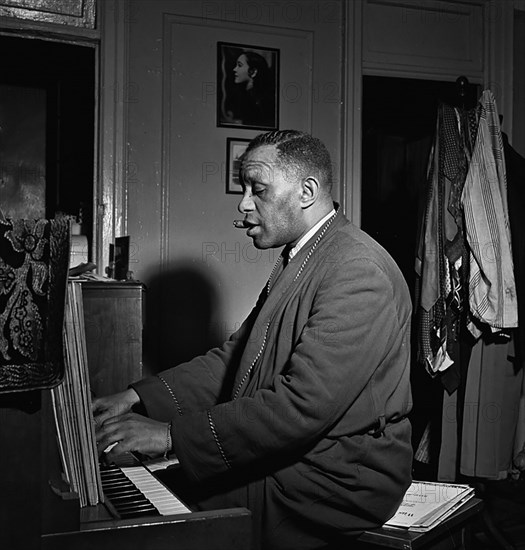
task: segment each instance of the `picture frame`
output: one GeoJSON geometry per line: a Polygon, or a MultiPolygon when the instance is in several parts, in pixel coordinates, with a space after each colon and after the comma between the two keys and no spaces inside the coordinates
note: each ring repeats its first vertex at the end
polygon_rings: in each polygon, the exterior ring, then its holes
{"type": "Polygon", "coordinates": [[[226,143],[227,154],[226,169],[226,194],[236,194],[243,195],[242,187],[239,178],[240,162],[240,158],[246,149],[251,140],[249,139],[228,137],[226,143]]]}
{"type": "Polygon", "coordinates": [[[279,72],[280,50],[266,47],[217,41],[217,127],[258,129],[267,131],[277,129],[279,125],[279,72]]]}

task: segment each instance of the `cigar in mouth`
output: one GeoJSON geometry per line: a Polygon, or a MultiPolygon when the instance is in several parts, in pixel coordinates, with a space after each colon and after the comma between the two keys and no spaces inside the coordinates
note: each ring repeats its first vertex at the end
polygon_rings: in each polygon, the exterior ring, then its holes
{"type": "Polygon", "coordinates": [[[246,224],[244,220],[235,220],[234,219],[233,224],[235,228],[248,228],[249,226],[250,225],[246,224]]]}

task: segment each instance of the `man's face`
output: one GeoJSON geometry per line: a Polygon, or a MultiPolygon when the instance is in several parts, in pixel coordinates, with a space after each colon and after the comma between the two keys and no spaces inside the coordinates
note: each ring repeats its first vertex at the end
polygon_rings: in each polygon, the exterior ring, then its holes
{"type": "Polygon", "coordinates": [[[285,173],[279,168],[276,162],[278,151],[274,145],[265,145],[256,148],[245,155],[242,163],[241,172],[244,194],[238,208],[241,213],[245,215],[245,222],[248,226],[247,235],[252,238],[255,247],[261,249],[272,248],[295,243],[307,229],[303,220],[300,200],[302,191],[301,182],[296,180],[292,177],[287,178],[285,173]]]}

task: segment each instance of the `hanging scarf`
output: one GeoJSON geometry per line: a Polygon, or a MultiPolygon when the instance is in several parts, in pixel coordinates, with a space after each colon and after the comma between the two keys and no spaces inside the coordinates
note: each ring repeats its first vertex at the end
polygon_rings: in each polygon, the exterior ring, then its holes
{"type": "Polygon", "coordinates": [[[66,284],[69,262],[70,236],[69,222],[65,220],[39,220],[7,219],[0,217],[0,393],[49,388],[57,385],[62,379],[64,367],[62,334],[66,284]]]}

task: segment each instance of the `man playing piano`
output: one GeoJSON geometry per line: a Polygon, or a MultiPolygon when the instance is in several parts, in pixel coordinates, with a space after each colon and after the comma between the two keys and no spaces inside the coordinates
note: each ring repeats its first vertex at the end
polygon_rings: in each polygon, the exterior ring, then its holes
{"type": "Polygon", "coordinates": [[[410,424],[407,418],[411,400],[409,381],[411,307],[409,293],[401,273],[386,251],[346,219],[331,197],[332,171],[329,155],[323,143],[307,134],[288,130],[261,134],[250,143],[242,160],[240,175],[244,194],[238,208],[245,218],[235,223],[244,228],[257,248],[285,247],[253,309],[239,330],[221,348],[136,383],[122,393],[94,400],[99,452],[112,445],[108,459],[131,449],[153,457],[169,451],[177,455],[194,509],[245,507],[252,511],[254,549],[306,549],[333,547],[359,535],[363,530],[379,526],[393,514],[411,480],[410,424]]]}

